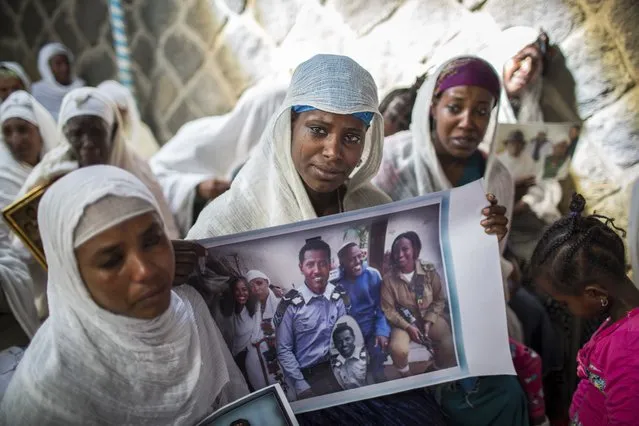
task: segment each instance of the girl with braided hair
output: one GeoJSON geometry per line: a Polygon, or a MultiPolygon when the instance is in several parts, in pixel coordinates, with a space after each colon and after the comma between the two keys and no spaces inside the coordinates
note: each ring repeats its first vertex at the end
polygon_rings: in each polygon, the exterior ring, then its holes
{"type": "Polygon", "coordinates": [[[598,215],[581,216],[586,203],[582,195],[574,194],[570,206],[570,214],[554,223],[545,233],[535,249],[531,262],[532,277],[536,286],[566,307],[573,315],[584,318],[596,318],[604,314],[607,318],[586,344],[579,351],[577,357],[577,376],[581,379],[572,400],[570,411],[571,424],[586,426],[593,425],[639,425],[639,358],[636,354],[639,350],[639,291],[626,275],[624,244],[617,232],[625,233],[614,225],[614,219],[598,215]]]}

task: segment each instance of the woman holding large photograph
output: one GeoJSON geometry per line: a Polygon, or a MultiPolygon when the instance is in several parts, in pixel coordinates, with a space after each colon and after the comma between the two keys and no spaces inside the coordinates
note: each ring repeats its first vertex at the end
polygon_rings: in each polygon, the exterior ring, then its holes
{"type": "MultiPolygon", "coordinates": [[[[228,191],[207,206],[188,235],[187,239],[202,239],[243,232],[379,205],[391,201],[386,195],[371,185],[370,180],[378,171],[382,153],[383,124],[378,109],[377,87],[370,74],[350,58],[336,55],[317,55],[298,66],[294,74],[287,95],[281,108],[272,118],[255,152],[241,170],[228,191]]],[[[431,394],[417,390],[334,407],[297,416],[301,424],[321,424],[334,423],[371,424],[372,418],[385,425],[426,424],[437,425],[444,424],[439,408],[431,394]]],[[[505,234],[504,208],[493,204],[487,208],[488,222],[493,225],[492,233],[505,234]]]]}

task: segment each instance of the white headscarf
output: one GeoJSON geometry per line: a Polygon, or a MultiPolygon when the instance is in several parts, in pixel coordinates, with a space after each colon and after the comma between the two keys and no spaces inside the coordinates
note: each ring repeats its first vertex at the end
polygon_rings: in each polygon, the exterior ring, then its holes
{"type": "MultiPolygon", "coordinates": [[[[503,86],[503,72],[505,64],[524,48],[534,43],[540,35],[540,31],[531,27],[517,26],[506,29],[499,34],[484,55],[497,71],[503,86]]],[[[544,120],[541,105],[541,100],[544,82],[540,74],[536,81],[531,84],[519,95],[521,104],[518,116],[516,116],[511,105],[504,87],[501,93],[500,109],[498,118],[500,123],[517,123],[540,122],[544,120]]]]}
{"type": "MultiPolygon", "coordinates": [[[[169,236],[176,239],[179,235],[172,214],[162,192],[161,188],[147,163],[131,150],[123,133],[119,114],[115,105],[96,88],[86,87],[73,90],[66,95],[60,111],[61,120],[58,125],[60,136],[67,120],[72,117],[82,115],[93,115],[104,119],[107,123],[114,122],[118,124],[116,133],[113,139],[109,161],[110,165],[116,166],[128,171],[144,182],[156,198],[169,236]]],[[[78,168],[78,164],[74,157],[72,147],[66,139],[61,136],[61,143],[58,147],[46,155],[30,175],[20,193],[24,194],[36,186],[48,183],[51,179],[65,174],[78,168]]]]}
{"type": "Polygon", "coordinates": [[[33,84],[32,91],[33,95],[51,114],[56,121],[58,119],[61,103],[66,94],[74,89],[85,86],[85,82],[74,75],[74,57],[70,50],[65,46],[60,43],[49,43],[41,48],[38,57],[38,69],[42,79],[33,84]],[[64,86],[58,83],[55,78],[51,69],[49,62],[52,57],[58,55],[65,55],[68,59],[71,70],[71,84],[64,86]]]}
{"type": "Polygon", "coordinates": [[[186,234],[193,224],[193,208],[197,186],[204,181],[215,178],[220,179],[230,179],[235,168],[246,161],[250,152],[258,143],[272,115],[277,111],[285,97],[289,79],[265,80],[244,92],[233,109],[225,115],[202,118],[185,124],[178,132],[149,162],[161,185],[182,232],[186,234]]]}
{"type": "Polygon", "coordinates": [[[11,71],[17,75],[22,82],[24,86],[26,91],[31,91],[31,81],[27,74],[24,70],[22,66],[16,62],[6,61],[0,61],[0,67],[11,71]]]}
{"type": "Polygon", "coordinates": [[[144,159],[147,160],[158,151],[159,145],[153,134],[142,120],[134,97],[130,90],[119,82],[112,80],[107,80],[96,87],[117,105],[119,109],[127,111],[127,116],[124,122],[124,130],[127,140],[129,140],[133,150],[144,159]]]}
{"type": "Polygon", "coordinates": [[[87,208],[108,196],[141,199],[158,211],[156,200],[145,185],[128,172],[109,166],[95,166],[80,169],[60,179],[43,196],[38,214],[44,248],[49,266],[49,284],[50,316],[37,333],[20,364],[4,397],[0,411],[0,424],[194,424],[213,409],[247,394],[246,387],[201,296],[191,287],[183,286],[173,290],[170,305],[166,312],[151,320],[136,319],[114,314],[99,307],[90,295],[81,277],[74,250],[74,233],[87,208]]]}
{"type": "MultiPolygon", "coordinates": [[[[452,185],[444,173],[436,153],[431,137],[430,116],[429,112],[438,78],[441,73],[450,62],[463,57],[467,58],[473,56],[466,55],[450,59],[442,64],[435,72],[428,76],[418,92],[412,114],[411,129],[386,138],[386,147],[384,153],[384,163],[379,175],[373,181],[381,188],[393,193],[393,188],[398,185],[391,176],[398,176],[400,181],[402,197],[393,197],[393,199],[401,199],[423,195],[444,190],[451,189],[452,185]]],[[[506,167],[494,156],[490,155],[486,165],[485,177],[488,192],[493,193],[497,198],[500,204],[507,208],[507,215],[510,220],[514,203],[514,184],[511,176],[506,167]]],[[[495,117],[498,113],[500,106],[498,102],[492,112],[492,117],[484,138],[492,138],[494,134],[495,117]]]]}
{"type": "MultiPolygon", "coordinates": [[[[20,258],[12,249],[9,229],[4,221],[0,219],[0,283],[15,317],[29,337],[33,336],[39,325],[38,315],[34,303],[34,291],[32,282],[26,267],[20,258]]],[[[57,144],[57,131],[55,122],[51,116],[31,95],[24,91],[17,91],[10,95],[0,107],[0,125],[10,118],[20,118],[37,126],[43,143],[41,156],[50,150],[57,144]]],[[[19,192],[34,167],[27,164],[17,161],[3,140],[0,133],[0,210],[6,207],[17,199],[19,192]]]]}
{"type": "Polygon", "coordinates": [[[187,237],[191,239],[206,238],[295,222],[317,217],[291,156],[291,107],[297,105],[308,105],[323,111],[339,114],[350,114],[358,112],[374,112],[374,117],[366,134],[361,166],[355,169],[346,185],[346,191],[343,204],[346,211],[378,205],[390,201],[387,196],[370,184],[370,180],[377,172],[381,161],[383,132],[382,117],[378,110],[377,88],[371,75],[351,58],[337,55],[316,55],[298,66],[293,75],[286,98],[278,111],[271,119],[257,148],[234,180],[230,190],[209,204],[200,215],[187,237]]]}

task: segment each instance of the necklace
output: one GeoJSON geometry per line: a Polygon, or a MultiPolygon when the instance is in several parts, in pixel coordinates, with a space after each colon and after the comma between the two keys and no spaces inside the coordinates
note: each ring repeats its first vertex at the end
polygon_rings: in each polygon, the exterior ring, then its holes
{"type": "Polygon", "coordinates": [[[341,187],[338,187],[337,190],[338,211],[338,213],[343,213],[344,211],[342,201],[341,191],[341,187]]]}

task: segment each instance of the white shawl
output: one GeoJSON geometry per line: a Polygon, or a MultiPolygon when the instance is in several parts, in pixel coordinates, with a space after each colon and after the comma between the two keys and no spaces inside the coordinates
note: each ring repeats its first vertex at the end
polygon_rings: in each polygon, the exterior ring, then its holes
{"type": "Polygon", "coordinates": [[[63,99],[67,93],[74,89],[85,86],[85,82],[74,75],[74,57],[70,50],[65,46],[60,43],[49,43],[41,48],[38,57],[38,68],[41,78],[41,80],[33,84],[32,89],[33,96],[48,110],[57,122],[59,113],[63,99]],[[57,82],[51,70],[49,62],[52,57],[58,55],[65,55],[68,59],[72,74],[72,81],[70,85],[64,86],[57,82]]]}
{"type": "MultiPolygon", "coordinates": [[[[447,60],[433,73],[429,75],[418,92],[413,110],[411,127],[409,131],[400,132],[385,139],[384,162],[380,173],[373,182],[388,193],[398,192],[394,189],[398,184],[402,186],[399,191],[400,196],[391,196],[395,200],[425,195],[431,193],[451,189],[452,185],[446,176],[437,157],[431,138],[430,117],[429,111],[431,107],[436,84],[439,76],[448,63],[462,57],[472,57],[465,55],[447,60]],[[400,178],[399,183],[389,176],[394,175],[400,178]]],[[[514,182],[506,167],[493,155],[489,155],[486,167],[485,177],[488,192],[493,193],[497,198],[500,205],[507,207],[507,218],[511,219],[514,202],[514,182]]],[[[485,138],[493,138],[494,132],[495,118],[501,106],[498,102],[493,110],[489,127],[486,132],[485,138]]]]}
{"type": "MultiPolygon", "coordinates": [[[[10,307],[17,320],[29,337],[33,336],[39,325],[38,315],[34,303],[34,291],[27,267],[12,249],[11,245],[10,230],[4,221],[0,219],[0,283],[5,294],[10,307]]],[[[0,108],[0,125],[9,117],[15,117],[24,119],[37,126],[43,143],[42,150],[42,155],[51,150],[57,144],[57,132],[55,122],[49,113],[30,95],[24,91],[19,91],[10,95],[0,108]]],[[[15,159],[0,135],[0,209],[5,208],[15,200],[33,167],[15,159]]]]}
{"type": "Polygon", "coordinates": [[[126,110],[127,117],[124,121],[124,131],[126,139],[130,142],[130,148],[146,161],[159,150],[159,145],[153,134],[147,125],[142,121],[136,101],[130,90],[119,82],[112,80],[107,80],[96,87],[122,110],[126,110]]]}
{"type": "MultiPolygon", "coordinates": [[[[73,108],[76,97],[84,98],[88,95],[96,97],[109,104],[112,108],[118,124],[116,134],[114,138],[109,160],[109,164],[126,170],[133,174],[139,179],[146,184],[157,200],[168,234],[173,239],[179,236],[171,211],[164,197],[160,186],[147,163],[143,160],[129,148],[129,143],[122,131],[121,119],[115,105],[102,94],[98,89],[86,87],[70,92],[65,98],[60,109],[62,116],[67,108],[73,108]]],[[[34,169],[21,190],[21,195],[25,194],[31,189],[38,185],[46,184],[53,178],[58,177],[78,168],[71,146],[67,140],[62,135],[62,130],[65,123],[60,122],[58,126],[58,133],[60,137],[60,145],[46,155],[34,169]]]]}
{"type": "Polygon", "coordinates": [[[346,185],[346,192],[343,205],[346,211],[379,205],[390,201],[388,197],[370,184],[370,180],[377,172],[381,161],[383,134],[382,117],[378,110],[377,88],[370,74],[349,57],[335,55],[317,55],[298,66],[294,73],[285,99],[279,110],[271,119],[255,151],[240,171],[229,190],[206,207],[186,238],[193,239],[207,238],[300,221],[317,217],[302,181],[293,163],[291,153],[291,107],[295,105],[309,105],[324,111],[340,114],[349,114],[357,112],[374,112],[374,117],[366,134],[361,166],[355,169],[346,185]]]}
{"type": "Polygon", "coordinates": [[[178,132],[150,161],[151,168],[157,177],[184,236],[193,224],[193,208],[197,185],[212,178],[228,179],[235,168],[246,161],[252,148],[256,146],[271,116],[277,111],[285,97],[289,79],[275,80],[266,80],[246,90],[240,98],[233,110],[224,115],[202,118],[185,124],[178,132]]]}
{"type": "Polygon", "coordinates": [[[26,91],[31,92],[31,81],[27,74],[24,70],[22,66],[16,62],[6,61],[0,61],[0,68],[4,68],[13,72],[19,77],[22,82],[24,86],[26,91]]]}
{"type": "Polygon", "coordinates": [[[74,231],[86,208],[107,195],[141,198],[157,208],[156,200],[145,185],[129,173],[111,166],[95,166],[80,169],[60,179],[44,195],[38,215],[44,247],[49,267],[49,286],[50,316],[37,333],[19,365],[0,407],[0,424],[54,425],[73,424],[91,425],[100,424],[167,424],[192,425],[213,410],[246,394],[246,386],[201,296],[191,287],[181,287],[173,290],[170,305],[166,312],[151,320],[136,319],[114,314],[101,308],[94,302],[81,278],[73,247],[74,231]]]}

